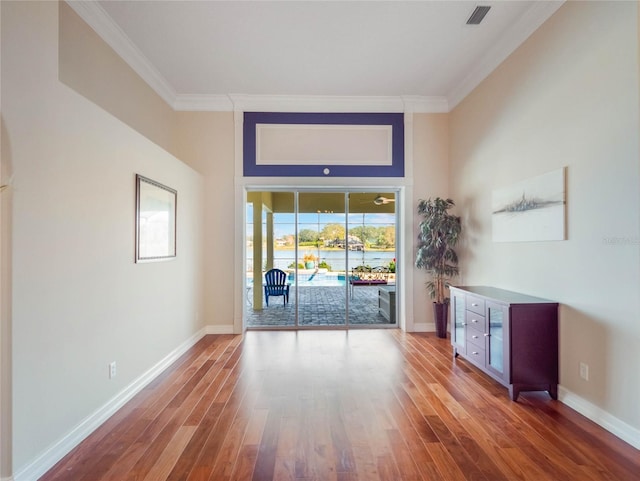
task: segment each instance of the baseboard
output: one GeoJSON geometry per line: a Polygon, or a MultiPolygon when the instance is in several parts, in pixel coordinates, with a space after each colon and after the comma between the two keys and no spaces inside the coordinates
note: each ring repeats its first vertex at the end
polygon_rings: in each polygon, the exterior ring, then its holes
{"type": "Polygon", "coordinates": [[[563,387],[559,385],[558,390],[558,399],[563,403],[602,427],[629,444],[635,448],[640,450],[640,431],[588,401],[563,387]]]}
{"type": "Polygon", "coordinates": [[[232,323],[227,325],[209,325],[205,327],[206,334],[234,334],[234,326],[232,323]]]}
{"type": "Polygon", "coordinates": [[[183,354],[194,345],[207,333],[207,329],[202,329],[184,342],[151,368],[135,380],[104,405],[84,420],[60,440],[45,451],[32,462],[14,474],[13,478],[6,478],[6,481],[31,481],[38,479],[110,417],[183,354]]]}
{"type": "Polygon", "coordinates": [[[435,323],[414,323],[413,326],[413,330],[408,332],[436,332],[435,323]]]}
{"type": "Polygon", "coordinates": [[[4,478],[0,478],[0,481],[15,481],[13,477],[2,477],[4,478]]]}

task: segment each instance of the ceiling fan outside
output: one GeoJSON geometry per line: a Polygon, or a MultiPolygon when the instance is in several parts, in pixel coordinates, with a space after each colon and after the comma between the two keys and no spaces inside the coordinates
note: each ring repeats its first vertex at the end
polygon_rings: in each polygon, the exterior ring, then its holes
{"type": "Polygon", "coordinates": [[[385,205],[395,201],[395,199],[384,197],[385,196],[378,195],[372,202],[376,205],[385,205]]]}

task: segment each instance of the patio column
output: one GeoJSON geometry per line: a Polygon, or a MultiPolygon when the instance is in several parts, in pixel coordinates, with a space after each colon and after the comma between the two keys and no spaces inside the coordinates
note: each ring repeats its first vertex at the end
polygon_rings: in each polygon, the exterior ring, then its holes
{"type": "Polygon", "coordinates": [[[274,236],[273,213],[268,210],[266,217],[266,253],[267,257],[266,262],[266,272],[274,267],[274,236]]]}
{"type": "Polygon", "coordinates": [[[253,299],[252,304],[254,310],[262,310],[263,300],[262,273],[262,265],[263,261],[262,256],[262,201],[260,193],[250,193],[247,200],[253,202],[253,292],[253,299]]]}

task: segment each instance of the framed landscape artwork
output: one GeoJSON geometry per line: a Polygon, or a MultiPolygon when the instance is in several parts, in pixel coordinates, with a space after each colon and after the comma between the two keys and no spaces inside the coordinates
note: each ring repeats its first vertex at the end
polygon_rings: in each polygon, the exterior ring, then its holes
{"type": "Polygon", "coordinates": [[[154,261],[171,259],[176,257],[176,227],[177,191],[141,175],[136,175],[136,262],[154,261]]]}
{"type": "Polygon", "coordinates": [[[557,170],[522,181],[505,188],[492,191],[492,237],[495,242],[566,240],[565,217],[565,168],[557,170]]]}

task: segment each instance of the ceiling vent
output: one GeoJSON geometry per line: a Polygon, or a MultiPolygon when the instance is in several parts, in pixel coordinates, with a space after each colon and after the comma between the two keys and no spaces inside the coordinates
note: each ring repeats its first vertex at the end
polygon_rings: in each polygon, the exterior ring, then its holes
{"type": "Polygon", "coordinates": [[[491,7],[489,6],[477,6],[474,11],[469,18],[466,23],[468,25],[479,25],[487,14],[491,7]]]}

